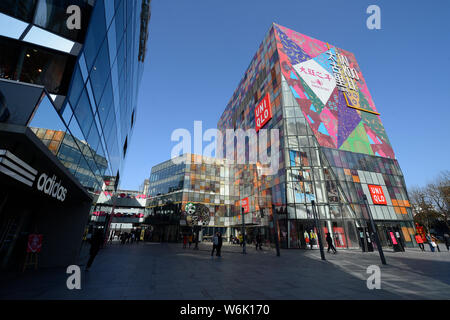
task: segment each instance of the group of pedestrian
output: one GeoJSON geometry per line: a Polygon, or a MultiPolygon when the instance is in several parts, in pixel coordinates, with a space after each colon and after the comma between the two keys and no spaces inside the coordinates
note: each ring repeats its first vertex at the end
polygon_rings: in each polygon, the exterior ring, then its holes
{"type": "Polygon", "coordinates": [[[194,240],[194,236],[192,234],[186,235],[188,234],[184,234],[183,237],[183,247],[184,249],[187,248],[187,244],[189,244],[189,248],[190,248],[194,240]]]}
{"type": "Polygon", "coordinates": [[[136,240],[138,243],[139,239],[139,236],[134,232],[124,232],[119,235],[120,242],[121,240],[121,244],[126,244],[131,243],[131,244],[135,242],[136,240]]]}
{"type": "MultiPolygon", "coordinates": [[[[438,243],[438,239],[433,235],[429,233],[425,235],[425,240],[421,235],[417,234],[415,235],[415,239],[417,244],[418,244],[421,251],[425,251],[425,248],[424,243],[426,243],[429,245],[431,253],[436,251],[441,252],[438,243]]],[[[448,233],[444,234],[444,244],[446,245],[447,251],[450,251],[450,237],[448,233]]]]}
{"type": "Polygon", "coordinates": [[[231,235],[230,234],[230,238],[229,242],[233,244],[240,244],[240,241],[238,237],[231,235]]]}

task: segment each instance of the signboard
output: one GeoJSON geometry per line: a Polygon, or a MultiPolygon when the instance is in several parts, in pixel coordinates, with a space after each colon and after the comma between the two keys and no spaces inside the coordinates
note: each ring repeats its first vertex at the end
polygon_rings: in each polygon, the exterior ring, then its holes
{"type": "Polygon", "coordinates": [[[272,117],[271,107],[270,102],[270,96],[268,92],[265,96],[256,107],[255,110],[255,114],[256,132],[258,132],[272,117]]]}
{"type": "Polygon", "coordinates": [[[387,205],[386,198],[384,194],[381,186],[377,185],[368,185],[369,190],[374,204],[383,205],[387,205]]]}
{"type": "Polygon", "coordinates": [[[41,250],[42,245],[42,241],[43,235],[41,234],[30,234],[28,238],[27,248],[27,252],[30,253],[39,253],[41,250]]]}
{"type": "Polygon", "coordinates": [[[241,207],[244,208],[244,213],[249,213],[250,210],[249,205],[249,200],[247,196],[246,198],[242,199],[241,202],[241,207]]]}
{"type": "Polygon", "coordinates": [[[394,232],[390,232],[390,235],[392,242],[393,245],[397,245],[397,241],[393,233],[394,232]]]}
{"type": "Polygon", "coordinates": [[[336,81],[329,72],[318,63],[312,59],[295,65],[293,67],[314,93],[320,100],[324,104],[326,104],[334,90],[336,86],[336,81]]]}
{"type": "Polygon", "coordinates": [[[188,213],[190,215],[194,214],[196,210],[195,204],[189,202],[189,203],[186,204],[185,209],[186,213],[188,213]]]}

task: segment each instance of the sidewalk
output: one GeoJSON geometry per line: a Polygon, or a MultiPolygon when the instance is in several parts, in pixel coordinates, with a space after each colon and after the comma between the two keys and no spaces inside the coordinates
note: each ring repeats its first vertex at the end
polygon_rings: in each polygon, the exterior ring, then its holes
{"type": "Polygon", "coordinates": [[[382,266],[377,252],[365,253],[352,250],[339,250],[337,254],[326,253],[326,261],[321,261],[319,250],[281,250],[281,256],[277,257],[274,250],[257,251],[248,245],[246,255],[241,254],[242,248],[236,245],[224,245],[221,258],[210,256],[211,243],[201,243],[199,250],[183,249],[182,244],[154,243],[140,243],[138,244],[112,244],[101,250],[89,272],[84,272],[84,267],[81,275],[82,290],[68,290],[66,286],[67,276],[65,268],[38,270],[30,270],[23,273],[4,273],[0,275],[0,299],[166,299],[198,299],[202,300],[219,299],[246,300],[289,299],[450,299],[450,253],[446,252],[436,253],[411,250],[399,253],[385,252],[388,265],[382,266]],[[381,270],[381,290],[368,290],[366,283],[368,275],[366,271],[369,265],[379,265],[381,270]]]}

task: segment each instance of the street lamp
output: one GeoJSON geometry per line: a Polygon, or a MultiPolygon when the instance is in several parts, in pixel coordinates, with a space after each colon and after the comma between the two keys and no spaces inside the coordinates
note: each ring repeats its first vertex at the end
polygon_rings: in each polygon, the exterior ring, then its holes
{"type": "Polygon", "coordinates": [[[317,230],[317,234],[319,246],[321,257],[322,260],[326,260],[325,258],[323,246],[322,241],[321,233],[317,215],[316,211],[315,202],[314,200],[311,200],[312,207],[315,224],[317,230]]]}
{"type": "Polygon", "coordinates": [[[368,204],[367,197],[364,193],[363,195],[363,200],[368,212],[368,215],[370,220],[372,231],[374,234],[375,240],[379,253],[382,264],[385,265],[387,264],[385,259],[383,251],[380,243],[377,228],[376,230],[375,226],[371,212],[368,204]]]}
{"type": "Polygon", "coordinates": [[[278,223],[277,219],[278,219],[276,211],[274,204],[273,205],[272,203],[273,224],[274,222],[275,243],[277,256],[280,256],[280,249],[278,236],[279,232],[278,229],[278,223]]]}
{"type": "Polygon", "coordinates": [[[246,254],[246,240],[245,229],[244,212],[244,207],[241,208],[242,214],[241,216],[242,220],[242,231],[241,231],[243,238],[243,250],[242,254],[246,254]]]}

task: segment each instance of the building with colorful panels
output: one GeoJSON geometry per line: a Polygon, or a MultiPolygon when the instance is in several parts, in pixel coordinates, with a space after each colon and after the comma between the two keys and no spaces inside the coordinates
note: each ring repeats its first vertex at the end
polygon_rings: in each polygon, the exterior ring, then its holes
{"type": "MultiPolygon", "coordinates": [[[[273,213],[277,212],[280,240],[284,248],[303,248],[310,244],[316,230],[313,224],[311,200],[315,201],[323,236],[329,231],[338,247],[348,248],[361,246],[370,250],[371,241],[367,207],[363,202],[363,195],[368,198],[368,206],[377,226],[383,246],[392,246],[392,233],[403,246],[413,246],[412,236],[415,232],[411,209],[403,176],[373,100],[354,54],[328,43],[317,40],[273,23],[218,122],[218,129],[225,135],[226,129],[256,129],[258,136],[259,124],[255,119],[257,108],[268,94],[270,101],[269,105],[271,117],[262,124],[265,130],[279,129],[280,150],[272,149],[269,140],[266,145],[268,153],[279,153],[279,174],[268,176],[258,176],[258,165],[237,165],[230,180],[230,196],[237,200],[231,209],[232,225],[238,226],[240,222],[241,200],[248,198],[250,207],[246,225],[273,231],[273,213]],[[373,190],[379,190],[384,201],[379,199],[373,190]],[[268,220],[255,221],[259,218],[268,216],[268,220]]],[[[223,150],[234,147],[236,141],[223,140],[223,150]]]]}

